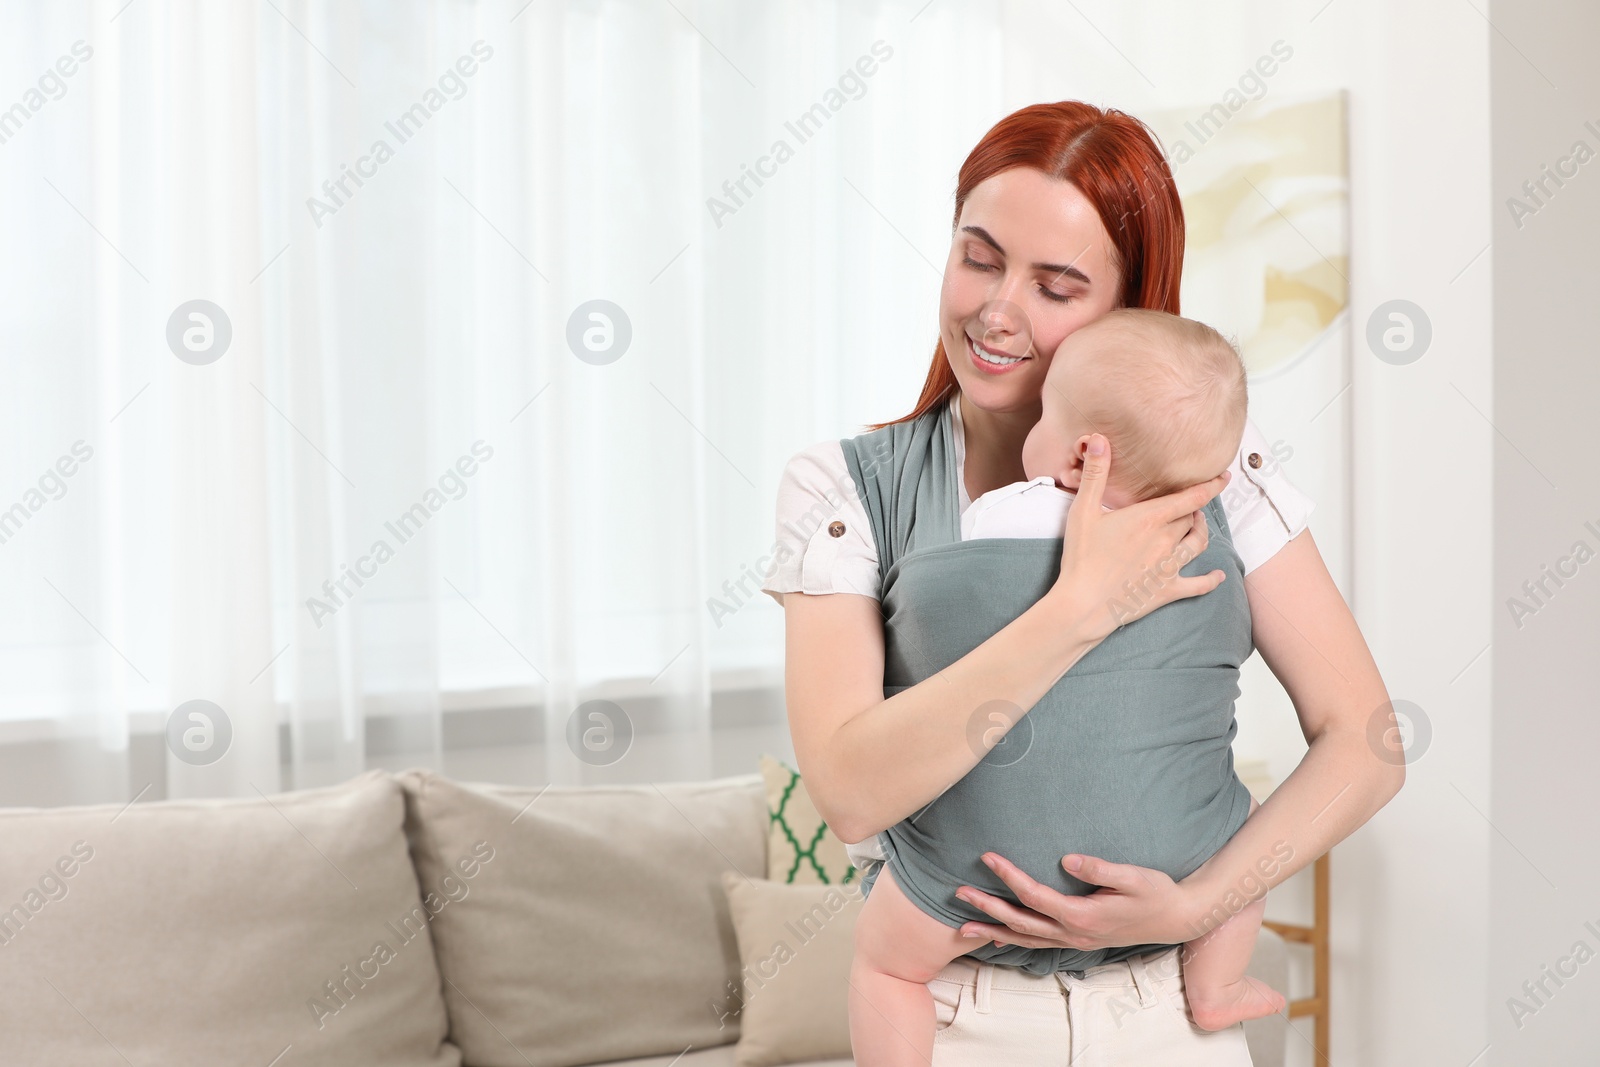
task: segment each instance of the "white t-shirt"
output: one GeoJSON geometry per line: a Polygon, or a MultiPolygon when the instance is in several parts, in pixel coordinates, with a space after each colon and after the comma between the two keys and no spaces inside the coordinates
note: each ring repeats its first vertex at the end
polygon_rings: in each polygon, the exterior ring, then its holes
{"type": "Polygon", "coordinates": [[[1062,536],[1066,516],[1075,498],[1074,494],[1058,487],[1053,477],[1041,476],[1031,480],[1012,483],[985,493],[961,512],[961,540],[988,538],[1052,538],[1062,536]]]}

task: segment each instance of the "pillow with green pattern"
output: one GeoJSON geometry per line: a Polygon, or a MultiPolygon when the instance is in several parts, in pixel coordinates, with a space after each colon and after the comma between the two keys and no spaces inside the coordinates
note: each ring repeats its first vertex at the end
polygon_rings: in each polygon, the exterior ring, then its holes
{"type": "Polygon", "coordinates": [[[810,799],[799,773],[773,757],[763,754],[759,760],[765,787],[769,817],[767,877],[771,881],[790,884],[854,884],[859,873],[847,856],[844,844],[825,823],[810,799]]]}

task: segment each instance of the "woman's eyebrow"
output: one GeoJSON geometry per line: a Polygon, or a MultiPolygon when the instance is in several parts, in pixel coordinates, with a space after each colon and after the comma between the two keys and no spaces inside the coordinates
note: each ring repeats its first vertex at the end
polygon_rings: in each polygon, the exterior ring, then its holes
{"type": "MultiPolygon", "coordinates": [[[[1033,263],[1033,269],[1049,272],[1058,276],[1065,276],[1079,281],[1086,285],[1092,284],[1090,279],[1082,270],[1071,264],[1066,265],[1042,263],[1033,263]]],[[[1004,250],[992,236],[981,227],[969,225],[962,227],[962,232],[969,232],[990,246],[1001,255],[1005,255],[1004,250]]]]}

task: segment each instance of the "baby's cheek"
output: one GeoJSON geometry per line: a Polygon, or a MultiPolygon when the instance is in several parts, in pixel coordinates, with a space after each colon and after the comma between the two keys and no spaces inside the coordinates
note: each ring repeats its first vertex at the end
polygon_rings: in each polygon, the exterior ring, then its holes
{"type": "Polygon", "coordinates": [[[1024,444],[1023,457],[1026,464],[1030,459],[1034,465],[1041,468],[1040,473],[1050,473],[1050,469],[1070,464],[1072,450],[1070,442],[1063,440],[1061,434],[1046,426],[1042,420],[1034,426],[1024,444]]]}
{"type": "Polygon", "coordinates": [[[1042,419],[1030,432],[1023,442],[1022,457],[1025,478],[1031,479],[1053,473],[1054,460],[1049,433],[1044,430],[1042,419]]]}

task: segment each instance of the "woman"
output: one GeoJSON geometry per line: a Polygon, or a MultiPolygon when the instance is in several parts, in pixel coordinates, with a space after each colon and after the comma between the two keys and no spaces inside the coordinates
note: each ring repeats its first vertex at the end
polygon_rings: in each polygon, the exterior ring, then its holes
{"type": "MultiPolygon", "coordinates": [[[[1388,709],[1388,697],[1367,647],[1303,523],[1310,504],[1280,473],[1264,479],[1258,469],[1265,442],[1251,426],[1233,471],[1202,485],[1116,511],[1078,506],[1068,513],[1058,581],[1027,612],[941,672],[885,699],[885,653],[896,653],[892,608],[879,602],[886,567],[839,442],[821,442],[790,460],[779,493],[779,533],[817,528],[775,568],[765,588],[784,604],[787,634],[787,701],[796,758],[817,808],[844,842],[861,843],[921,810],[983,759],[1005,731],[972,729],[975,711],[1009,705],[1024,713],[1115,627],[1181,598],[1204,595],[1221,582],[1222,572],[1151,580],[1172,559],[1191,559],[1209,544],[1202,508],[1219,493],[1244,570],[1255,644],[1292,699],[1310,748],[1298,767],[1225,847],[1180,883],[1157,871],[1089,856],[1063,856],[1066,871],[1101,890],[1078,898],[1046,888],[996,854],[982,857],[1024,907],[966,886],[958,894],[998,922],[965,924],[963,934],[1023,947],[1092,949],[1181,944],[1215,925],[1352,833],[1399,791],[1405,770],[1368,745],[1368,722],[1388,709]]],[[[959,507],[1023,476],[1021,444],[1040,414],[1040,392],[1050,356],[1067,334],[1119,305],[1177,311],[1184,238],[1182,211],[1169,169],[1149,130],[1126,114],[1065,102],[1024,108],[993,127],[968,157],[959,175],[952,240],[940,299],[940,340],[917,408],[901,422],[947,420],[959,507]]],[[[931,984],[938,1007],[935,1063],[1057,1063],[1093,1044],[1104,1062],[1249,1063],[1240,1028],[1207,1034],[1186,1020],[1175,947],[1071,973],[1039,976],[958,958],[931,984]]],[[[1097,500],[1112,458],[1099,435],[1079,492],[1097,500]]],[[[918,474],[894,461],[888,482],[914,495],[918,474]]],[[[890,501],[914,523],[917,500],[890,501]]]]}

